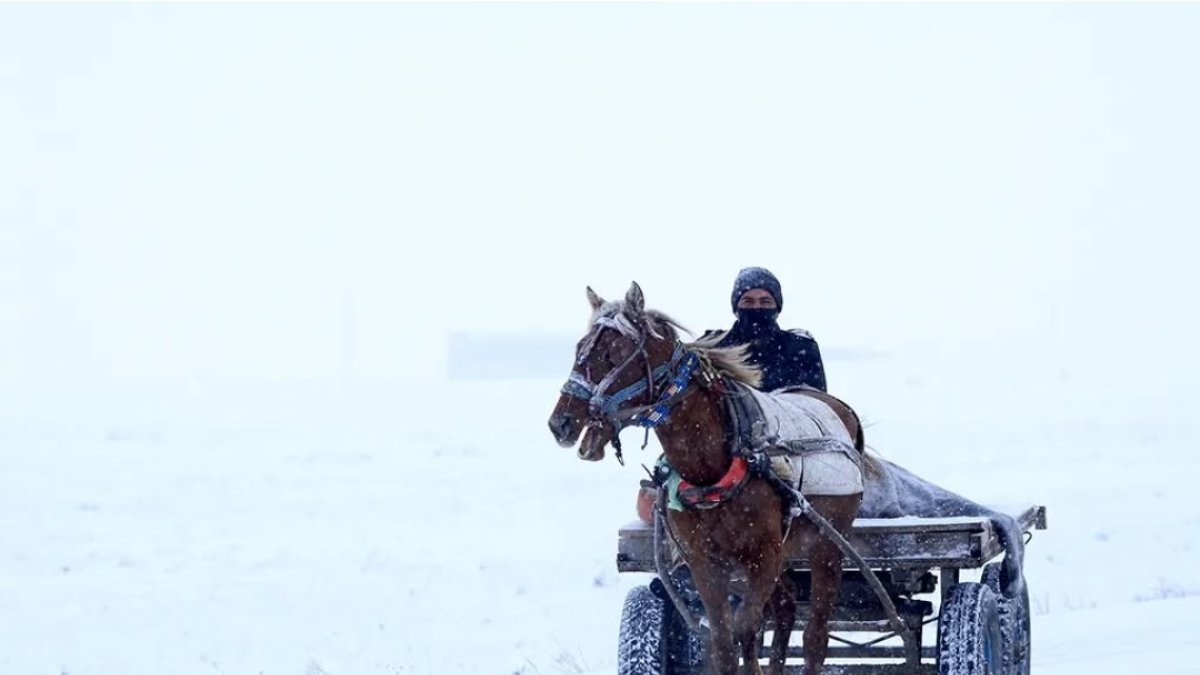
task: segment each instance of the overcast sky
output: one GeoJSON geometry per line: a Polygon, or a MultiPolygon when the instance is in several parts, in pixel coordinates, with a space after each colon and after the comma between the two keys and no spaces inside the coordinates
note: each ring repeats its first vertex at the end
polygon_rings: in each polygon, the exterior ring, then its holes
{"type": "Polygon", "coordinates": [[[9,379],[194,376],[313,377],[339,373],[350,334],[357,373],[389,377],[438,373],[447,331],[579,333],[586,315],[585,285],[618,296],[637,278],[650,303],[698,330],[728,326],[730,283],[743,265],[769,266],[784,283],[786,325],[808,327],[826,347],[902,350],[910,346],[1090,358],[1118,349],[1159,370],[1194,363],[1200,180],[1200,6],[1193,4],[513,4],[6,4],[0,5],[0,377],[9,379]]]}

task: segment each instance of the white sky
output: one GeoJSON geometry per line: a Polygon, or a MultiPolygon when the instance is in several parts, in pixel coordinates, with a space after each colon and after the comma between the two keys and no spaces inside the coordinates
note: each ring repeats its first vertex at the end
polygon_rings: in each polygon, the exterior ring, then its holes
{"type": "Polygon", "coordinates": [[[649,301],[696,329],[729,325],[729,288],[739,267],[767,265],[784,281],[786,325],[808,327],[826,346],[896,349],[906,345],[1073,358],[1133,353],[1149,369],[1193,365],[1200,211],[1200,6],[1193,4],[488,4],[0,4],[0,377],[10,380],[182,376],[322,376],[340,372],[343,316],[352,315],[359,374],[396,376],[437,374],[447,330],[578,332],[586,315],[584,285],[615,296],[637,278],[649,301]]]}

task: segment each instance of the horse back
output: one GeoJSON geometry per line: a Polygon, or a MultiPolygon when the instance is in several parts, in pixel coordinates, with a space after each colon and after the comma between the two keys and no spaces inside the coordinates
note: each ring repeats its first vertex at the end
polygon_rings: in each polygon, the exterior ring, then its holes
{"type": "Polygon", "coordinates": [[[846,427],[854,441],[854,447],[862,456],[865,473],[877,477],[883,475],[883,470],[870,452],[866,450],[864,426],[854,408],[839,398],[821,390],[804,385],[778,390],[772,393],[802,394],[821,401],[830,407],[846,427]]]}
{"type": "Polygon", "coordinates": [[[854,447],[862,454],[865,449],[865,439],[861,421],[856,411],[848,404],[839,398],[828,393],[812,387],[801,385],[801,386],[782,389],[772,392],[772,394],[801,394],[818,400],[829,406],[842,422],[849,434],[854,440],[854,447]]]}

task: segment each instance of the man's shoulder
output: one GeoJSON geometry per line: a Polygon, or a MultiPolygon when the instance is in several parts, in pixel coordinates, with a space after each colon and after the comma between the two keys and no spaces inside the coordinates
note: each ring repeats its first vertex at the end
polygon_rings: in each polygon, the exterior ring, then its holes
{"type": "Polygon", "coordinates": [[[708,329],[700,336],[699,340],[704,341],[717,340],[723,337],[727,332],[727,330],[721,329],[708,329]]]}
{"type": "Polygon", "coordinates": [[[781,345],[781,351],[800,357],[809,358],[819,358],[820,348],[816,340],[809,331],[797,328],[783,331],[785,344],[781,345]]]}

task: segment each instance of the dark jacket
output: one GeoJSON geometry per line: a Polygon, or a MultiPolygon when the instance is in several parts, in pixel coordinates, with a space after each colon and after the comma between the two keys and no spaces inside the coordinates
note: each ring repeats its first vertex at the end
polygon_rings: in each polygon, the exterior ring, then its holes
{"type": "Polygon", "coordinates": [[[722,347],[749,344],[750,361],[762,369],[763,379],[760,389],[764,391],[771,391],[790,386],[807,385],[823,391],[827,390],[824,368],[819,346],[811,334],[801,329],[785,330],[774,324],[757,330],[749,330],[738,321],[729,331],[708,331],[704,337],[722,336],[717,345],[722,347]]]}

